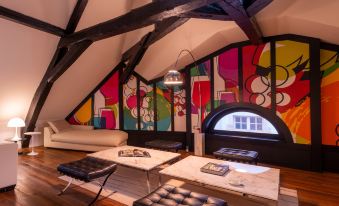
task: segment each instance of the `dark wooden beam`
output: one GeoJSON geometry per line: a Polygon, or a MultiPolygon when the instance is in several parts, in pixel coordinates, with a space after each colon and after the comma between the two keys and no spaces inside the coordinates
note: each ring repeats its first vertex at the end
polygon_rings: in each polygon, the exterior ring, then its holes
{"type": "Polygon", "coordinates": [[[110,20],[88,28],[75,33],[64,38],[61,42],[60,47],[64,47],[84,40],[90,40],[95,41],[103,39],[124,33],[154,24],[167,18],[179,15],[207,5],[213,3],[220,1],[221,0],[170,0],[172,1],[164,0],[159,0],[133,10],[128,13],[110,20]]]}
{"type": "Polygon", "coordinates": [[[255,1],[246,9],[248,16],[252,17],[258,13],[260,11],[272,2],[274,0],[257,0],[255,1]]]}
{"type": "Polygon", "coordinates": [[[64,57],[57,63],[53,69],[54,70],[49,73],[49,77],[47,81],[50,82],[54,83],[79,57],[93,42],[89,40],[85,40],[85,41],[77,43],[71,47],[64,57]]]}
{"type": "Polygon", "coordinates": [[[5,19],[24,25],[33,28],[58,36],[64,36],[65,34],[65,30],[61,28],[45,22],[37,19],[9,9],[4,7],[0,6],[0,16],[5,19]]]}
{"type": "Polygon", "coordinates": [[[191,12],[184,13],[180,15],[179,16],[179,17],[188,18],[208,19],[211,20],[230,21],[233,20],[232,18],[227,15],[216,14],[204,13],[205,12],[189,11],[191,12]]]}
{"type": "MultiPolygon", "coordinates": [[[[75,53],[80,53],[88,43],[88,42],[82,44],[78,47],[73,47],[72,52],[70,53],[67,48],[63,48],[59,47],[60,41],[59,39],[59,43],[51,61],[35,93],[31,103],[27,114],[25,119],[26,127],[23,131],[27,132],[28,131],[34,131],[36,123],[42,108],[46,100],[56,78],[60,74],[64,72],[68,68],[62,65],[72,64],[75,60],[68,57],[66,58],[73,62],[66,63],[65,58],[67,54],[71,54],[74,56],[76,56],[75,53]],[[50,80],[51,75],[56,76],[50,80]],[[55,68],[56,66],[58,66],[56,71],[55,68]]],[[[87,4],[88,0],[78,0],[76,5],[73,11],[67,26],[66,29],[66,33],[73,33],[75,30],[81,16],[87,4]]],[[[30,140],[30,136],[25,135],[26,139],[23,143],[23,147],[28,147],[30,140]]]]}
{"type": "Polygon", "coordinates": [[[237,24],[244,32],[252,43],[254,44],[258,44],[262,43],[262,34],[259,27],[256,22],[254,17],[249,17],[247,13],[239,0],[225,0],[223,1],[218,3],[218,4],[237,24]]]}
{"type": "Polygon", "coordinates": [[[128,61],[127,67],[126,68],[120,79],[121,84],[122,83],[126,83],[137,65],[138,65],[145,53],[149,46],[151,45],[162,38],[175,29],[183,24],[188,21],[188,18],[171,17],[167,19],[166,19],[155,25],[155,29],[154,31],[149,33],[143,37],[141,41],[133,46],[123,54],[123,58],[122,56],[123,61],[128,61]]]}

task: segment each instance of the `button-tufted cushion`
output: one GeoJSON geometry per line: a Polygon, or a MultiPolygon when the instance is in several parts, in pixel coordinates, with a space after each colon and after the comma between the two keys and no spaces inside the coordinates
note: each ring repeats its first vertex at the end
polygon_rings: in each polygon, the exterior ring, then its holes
{"type": "Polygon", "coordinates": [[[87,157],[80,160],[75,161],[67,163],[61,164],[56,168],[62,174],[87,182],[93,181],[92,180],[109,174],[115,171],[117,166],[114,162],[101,159],[92,157],[87,157]]]}
{"type": "Polygon", "coordinates": [[[169,185],[163,185],[153,192],[145,197],[138,200],[133,203],[133,206],[162,206],[160,205],[169,206],[176,206],[180,205],[197,206],[225,206],[228,204],[223,200],[218,198],[210,197],[207,195],[196,193],[182,188],[176,187],[169,185]]]}
{"type": "Polygon", "coordinates": [[[230,148],[222,148],[217,151],[213,153],[215,157],[225,159],[237,161],[251,162],[255,162],[256,163],[258,155],[258,152],[254,151],[243,150],[230,148]]]}
{"type": "Polygon", "coordinates": [[[171,141],[167,140],[152,140],[154,141],[149,141],[144,144],[146,145],[144,146],[158,149],[169,150],[173,149],[177,150],[182,148],[182,143],[180,142],[171,141]]]}

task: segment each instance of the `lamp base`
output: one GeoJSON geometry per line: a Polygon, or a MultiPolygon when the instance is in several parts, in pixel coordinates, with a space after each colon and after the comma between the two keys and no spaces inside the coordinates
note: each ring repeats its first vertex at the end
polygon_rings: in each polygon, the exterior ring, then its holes
{"type": "Polygon", "coordinates": [[[22,138],[18,137],[14,137],[10,140],[14,142],[22,141],[22,138]]]}

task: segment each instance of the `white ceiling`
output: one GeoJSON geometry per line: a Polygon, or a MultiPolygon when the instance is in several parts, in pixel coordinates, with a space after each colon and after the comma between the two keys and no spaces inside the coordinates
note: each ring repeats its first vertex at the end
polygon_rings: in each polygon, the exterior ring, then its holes
{"type": "MultiPolygon", "coordinates": [[[[53,35],[40,31],[0,18],[0,55],[1,59],[0,64],[0,124],[15,116],[25,117],[36,89],[51,59],[57,45],[59,38],[53,35]]],[[[49,95],[39,118],[40,120],[59,119],[64,118],[112,69],[119,61],[123,52],[138,41],[143,35],[152,30],[153,26],[144,28],[93,43],[71,67],[56,81],[49,95]]],[[[178,54],[181,49],[190,49],[197,59],[207,55],[212,52],[231,43],[246,40],[247,38],[234,22],[191,19],[183,25],[150,47],[136,70],[147,79],[152,79],[161,75],[173,66],[178,54]]],[[[315,37],[327,42],[339,44],[339,0],[275,0],[255,17],[264,35],[265,36],[290,33],[315,37]]],[[[58,26],[62,28],[66,27],[69,18],[73,10],[76,0],[57,0],[53,1],[39,0],[0,0],[0,5],[58,26]]],[[[151,1],[149,0],[90,0],[79,23],[77,31],[121,15],[151,1]]],[[[179,62],[179,67],[191,63],[191,59],[186,54],[179,62]]]]}

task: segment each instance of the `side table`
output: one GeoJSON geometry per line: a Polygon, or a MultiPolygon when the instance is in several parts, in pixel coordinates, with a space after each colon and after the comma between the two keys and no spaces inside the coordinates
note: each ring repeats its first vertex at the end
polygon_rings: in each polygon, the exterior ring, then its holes
{"type": "MultiPolygon", "coordinates": [[[[35,135],[39,135],[42,133],[40,132],[27,132],[23,134],[27,135],[31,135],[31,140],[33,143],[34,137],[35,135]]],[[[34,151],[34,147],[32,145],[31,149],[32,148],[31,152],[26,155],[32,156],[34,156],[38,155],[38,153],[34,151]]]]}

